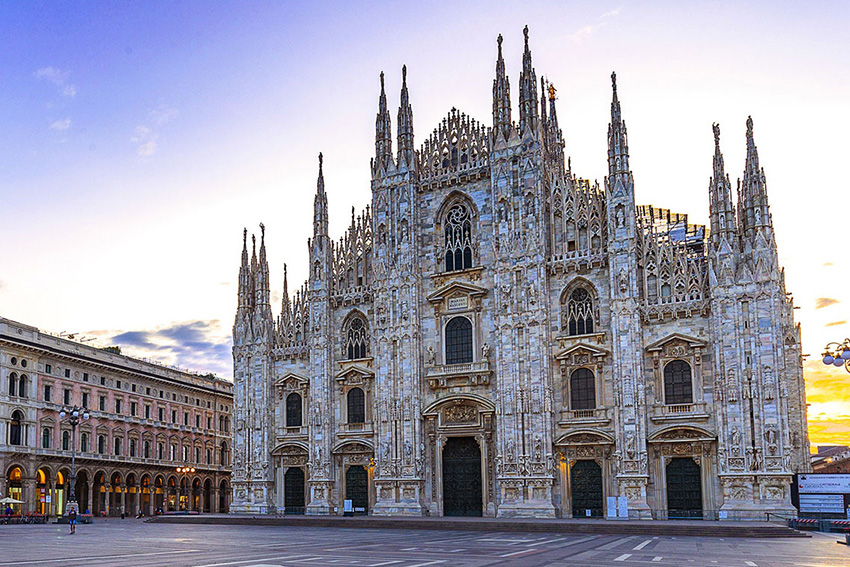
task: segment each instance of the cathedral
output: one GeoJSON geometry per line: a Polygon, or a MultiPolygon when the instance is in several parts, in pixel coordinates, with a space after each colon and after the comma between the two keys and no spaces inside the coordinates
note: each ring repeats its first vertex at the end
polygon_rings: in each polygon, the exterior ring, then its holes
{"type": "Polygon", "coordinates": [[[615,75],[608,132],[608,174],[601,185],[578,176],[565,158],[554,87],[536,76],[526,27],[516,121],[499,37],[492,96],[492,125],[486,125],[454,109],[416,146],[405,68],[394,135],[382,73],[371,182],[372,199],[337,241],[328,234],[328,199],[319,158],[308,280],[292,295],[284,278],[281,312],[273,312],[263,225],[259,243],[244,236],[233,337],[235,424],[232,513],[343,514],[564,518],[609,516],[612,497],[631,518],[763,518],[766,511],[790,512],[792,474],[810,470],[800,333],[778,258],[764,172],[759,162],[752,120],[746,122],[746,165],[734,200],[721,149],[719,125],[714,124],[713,174],[708,183],[709,227],[690,223],[687,215],[636,202],[626,131],[615,75]]]}

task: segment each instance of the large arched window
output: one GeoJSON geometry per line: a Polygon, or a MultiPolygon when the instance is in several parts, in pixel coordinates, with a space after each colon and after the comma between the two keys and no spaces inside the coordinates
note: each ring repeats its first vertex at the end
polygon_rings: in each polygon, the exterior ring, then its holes
{"type": "Polygon", "coordinates": [[[347,395],[348,423],[365,423],[365,392],[360,388],[357,387],[350,389],[347,395]]]}
{"type": "Polygon", "coordinates": [[[302,424],[302,398],[300,394],[293,392],[288,395],[286,399],[286,427],[300,427],[302,424]]]}
{"type": "Polygon", "coordinates": [[[444,224],[444,246],[445,272],[470,269],[473,265],[472,250],[472,216],[468,207],[462,203],[457,203],[450,208],[445,217],[444,224]]]}
{"type": "Polygon", "coordinates": [[[586,368],[579,368],[572,372],[570,376],[570,409],[575,410],[586,410],[595,409],[596,405],[595,386],[595,378],[593,372],[586,368]]]}
{"type": "Polygon", "coordinates": [[[17,396],[18,392],[18,381],[17,374],[13,372],[9,375],[8,392],[9,396],[17,396]]]}
{"type": "Polygon", "coordinates": [[[689,364],[682,360],[673,360],[664,366],[664,382],[665,404],[669,405],[684,404],[689,404],[693,403],[692,387],[691,368],[689,364]]]}
{"type": "Polygon", "coordinates": [[[345,324],[343,330],[343,351],[342,355],[344,359],[351,360],[365,358],[368,356],[368,348],[369,338],[368,327],[362,316],[354,315],[349,318],[345,324]]]}
{"type": "Polygon", "coordinates": [[[589,334],[594,332],[593,300],[590,293],[584,287],[580,287],[572,291],[567,302],[565,315],[567,332],[569,336],[589,334]]]}
{"type": "Polygon", "coordinates": [[[471,322],[465,317],[459,316],[450,320],[446,326],[445,331],[445,341],[446,365],[468,363],[473,362],[473,349],[472,326],[471,322]]]}
{"type": "Polygon", "coordinates": [[[9,433],[9,443],[12,445],[22,445],[23,431],[23,427],[22,423],[23,419],[23,414],[19,411],[15,411],[12,415],[9,433]]]}

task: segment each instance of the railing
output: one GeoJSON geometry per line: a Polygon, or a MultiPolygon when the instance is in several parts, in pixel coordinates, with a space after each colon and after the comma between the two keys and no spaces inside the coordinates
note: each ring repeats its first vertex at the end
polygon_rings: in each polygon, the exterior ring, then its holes
{"type": "Polygon", "coordinates": [[[372,433],[372,425],[371,421],[366,423],[350,423],[342,424],[343,431],[348,432],[353,432],[372,433]]]}
{"type": "Polygon", "coordinates": [[[447,365],[437,365],[426,367],[426,377],[432,377],[449,375],[475,373],[488,372],[490,368],[489,361],[485,361],[447,365]]]}
{"type": "Polygon", "coordinates": [[[577,419],[586,418],[591,418],[595,417],[595,410],[591,409],[584,410],[571,410],[572,417],[577,419]]]}
{"type": "Polygon", "coordinates": [[[683,413],[691,413],[693,410],[693,404],[678,404],[666,406],[666,413],[674,414],[683,413]]]}

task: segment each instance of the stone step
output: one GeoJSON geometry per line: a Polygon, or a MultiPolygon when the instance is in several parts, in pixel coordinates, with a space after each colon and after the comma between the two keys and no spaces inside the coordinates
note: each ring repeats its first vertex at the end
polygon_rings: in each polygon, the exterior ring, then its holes
{"type": "Polygon", "coordinates": [[[772,538],[781,537],[812,537],[808,534],[791,529],[780,523],[751,522],[680,520],[665,521],[647,520],[617,521],[593,520],[536,520],[530,519],[395,517],[286,516],[208,515],[193,516],[157,516],[147,519],[146,522],[204,525],[260,525],[265,526],[382,529],[404,529],[470,531],[564,533],[626,535],[772,538]]]}

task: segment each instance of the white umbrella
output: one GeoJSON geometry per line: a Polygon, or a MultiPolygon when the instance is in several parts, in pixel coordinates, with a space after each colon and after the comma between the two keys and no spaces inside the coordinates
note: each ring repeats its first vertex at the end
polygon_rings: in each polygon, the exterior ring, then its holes
{"type": "Polygon", "coordinates": [[[0,499],[0,504],[22,504],[25,502],[10,497],[7,497],[0,499]]]}

